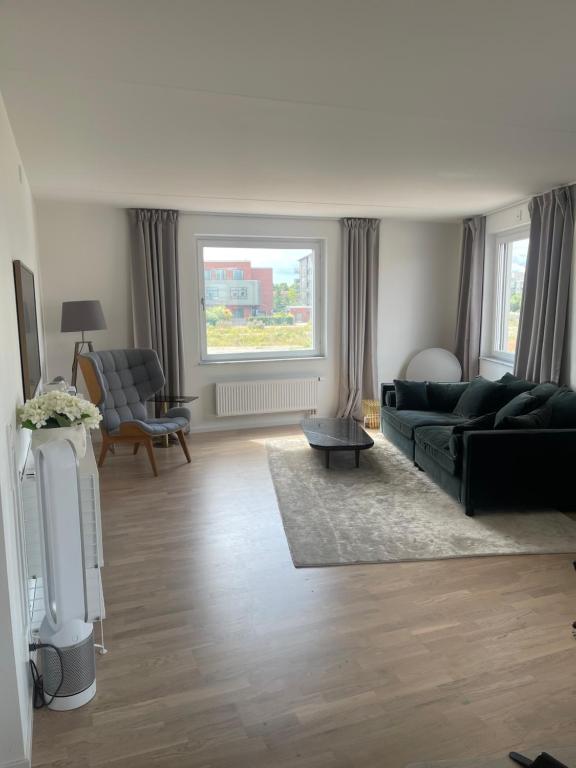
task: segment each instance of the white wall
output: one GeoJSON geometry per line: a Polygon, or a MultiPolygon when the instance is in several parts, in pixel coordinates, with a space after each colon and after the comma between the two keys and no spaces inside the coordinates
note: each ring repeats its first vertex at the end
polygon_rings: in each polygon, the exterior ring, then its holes
{"type": "Polygon", "coordinates": [[[380,238],[379,309],[379,351],[378,368],[380,381],[390,381],[404,375],[407,363],[415,353],[425,348],[439,346],[453,351],[460,263],[461,224],[449,223],[417,222],[384,219],[381,223],[380,238]]]}
{"type": "Polygon", "coordinates": [[[29,442],[29,432],[16,429],[16,409],[23,399],[12,261],[20,259],[35,273],[37,294],[39,287],[33,203],[4,107],[0,96],[0,371],[0,551],[0,766],[28,766],[31,732],[31,702],[29,691],[27,606],[22,577],[19,520],[19,485],[17,474],[24,461],[29,442]]]}
{"type": "MultiPolygon", "coordinates": [[[[300,414],[221,419],[215,416],[214,383],[227,380],[305,375],[321,377],[321,414],[335,413],[340,370],[341,278],[341,227],[337,220],[182,213],[180,220],[180,250],[186,391],[201,397],[192,407],[192,428],[199,431],[296,422],[300,414]],[[326,358],[266,363],[200,363],[196,238],[204,235],[277,236],[322,238],[326,246],[326,358]]],[[[130,309],[128,222],[125,210],[104,205],[41,200],[37,201],[39,242],[46,318],[48,369],[50,376],[69,371],[74,334],[59,333],[61,300],[99,297],[103,304],[109,331],[92,334],[97,349],[129,346],[132,340],[130,309]]],[[[459,267],[460,224],[383,219],[381,223],[380,247],[379,378],[383,381],[402,375],[407,362],[416,351],[431,346],[453,347],[459,267]]]]}
{"type": "Polygon", "coordinates": [[[47,374],[50,379],[59,374],[70,380],[74,343],[82,334],[60,332],[62,301],[73,300],[97,299],[101,301],[108,330],[86,333],[86,338],[93,341],[97,349],[125,348],[132,346],[131,301],[130,297],[127,214],[124,210],[113,206],[43,200],[36,200],[38,236],[40,249],[47,359],[47,374]]]}

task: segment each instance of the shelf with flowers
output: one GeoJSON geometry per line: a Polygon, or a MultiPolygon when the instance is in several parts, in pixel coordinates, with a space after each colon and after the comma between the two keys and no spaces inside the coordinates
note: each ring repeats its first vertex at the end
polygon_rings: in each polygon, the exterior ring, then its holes
{"type": "Polygon", "coordinates": [[[21,426],[32,431],[32,448],[55,439],[67,439],[71,441],[80,459],[86,454],[86,429],[96,429],[102,419],[99,409],[93,404],[83,398],[60,391],[53,391],[35,396],[18,409],[18,420],[21,426]]]}

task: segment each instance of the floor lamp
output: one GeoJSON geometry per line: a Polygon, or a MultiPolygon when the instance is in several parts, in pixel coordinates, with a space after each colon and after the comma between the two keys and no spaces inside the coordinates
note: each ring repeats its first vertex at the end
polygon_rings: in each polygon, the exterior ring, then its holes
{"type": "Polygon", "coordinates": [[[71,385],[76,388],[78,365],[78,356],[86,351],[93,351],[93,342],[85,339],[85,331],[102,330],[107,328],[100,301],[96,300],[84,300],[62,302],[61,332],[82,332],[82,341],[75,341],[71,385]]]}

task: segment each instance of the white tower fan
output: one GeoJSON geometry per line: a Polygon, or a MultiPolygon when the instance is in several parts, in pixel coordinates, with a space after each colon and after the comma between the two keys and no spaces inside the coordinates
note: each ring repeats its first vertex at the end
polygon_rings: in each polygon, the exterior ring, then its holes
{"type": "Polygon", "coordinates": [[[94,697],[96,691],[93,623],[88,623],[86,577],[78,465],[76,454],[71,442],[67,440],[56,440],[38,447],[34,452],[40,513],[42,522],[45,615],[40,628],[40,643],[58,647],[59,653],[52,648],[41,648],[45,700],[49,708],[56,710],[70,710],[84,705],[94,697]]]}

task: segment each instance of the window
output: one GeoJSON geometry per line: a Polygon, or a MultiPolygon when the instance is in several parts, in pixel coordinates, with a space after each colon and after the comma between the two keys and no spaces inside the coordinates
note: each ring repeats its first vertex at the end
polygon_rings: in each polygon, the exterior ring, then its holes
{"type": "Polygon", "coordinates": [[[494,246],[495,262],[494,273],[495,281],[493,319],[492,325],[493,333],[492,354],[502,359],[512,361],[515,355],[527,257],[529,240],[527,231],[506,235],[496,236],[494,246]]]}
{"type": "Polygon", "coordinates": [[[323,355],[322,290],[322,242],[314,240],[203,238],[198,243],[199,271],[201,298],[201,347],[203,361],[267,359],[314,356],[323,355]],[[227,273],[230,279],[218,286],[206,284],[202,278],[208,274],[215,275],[215,280],[223,281],[227,273]]]}

